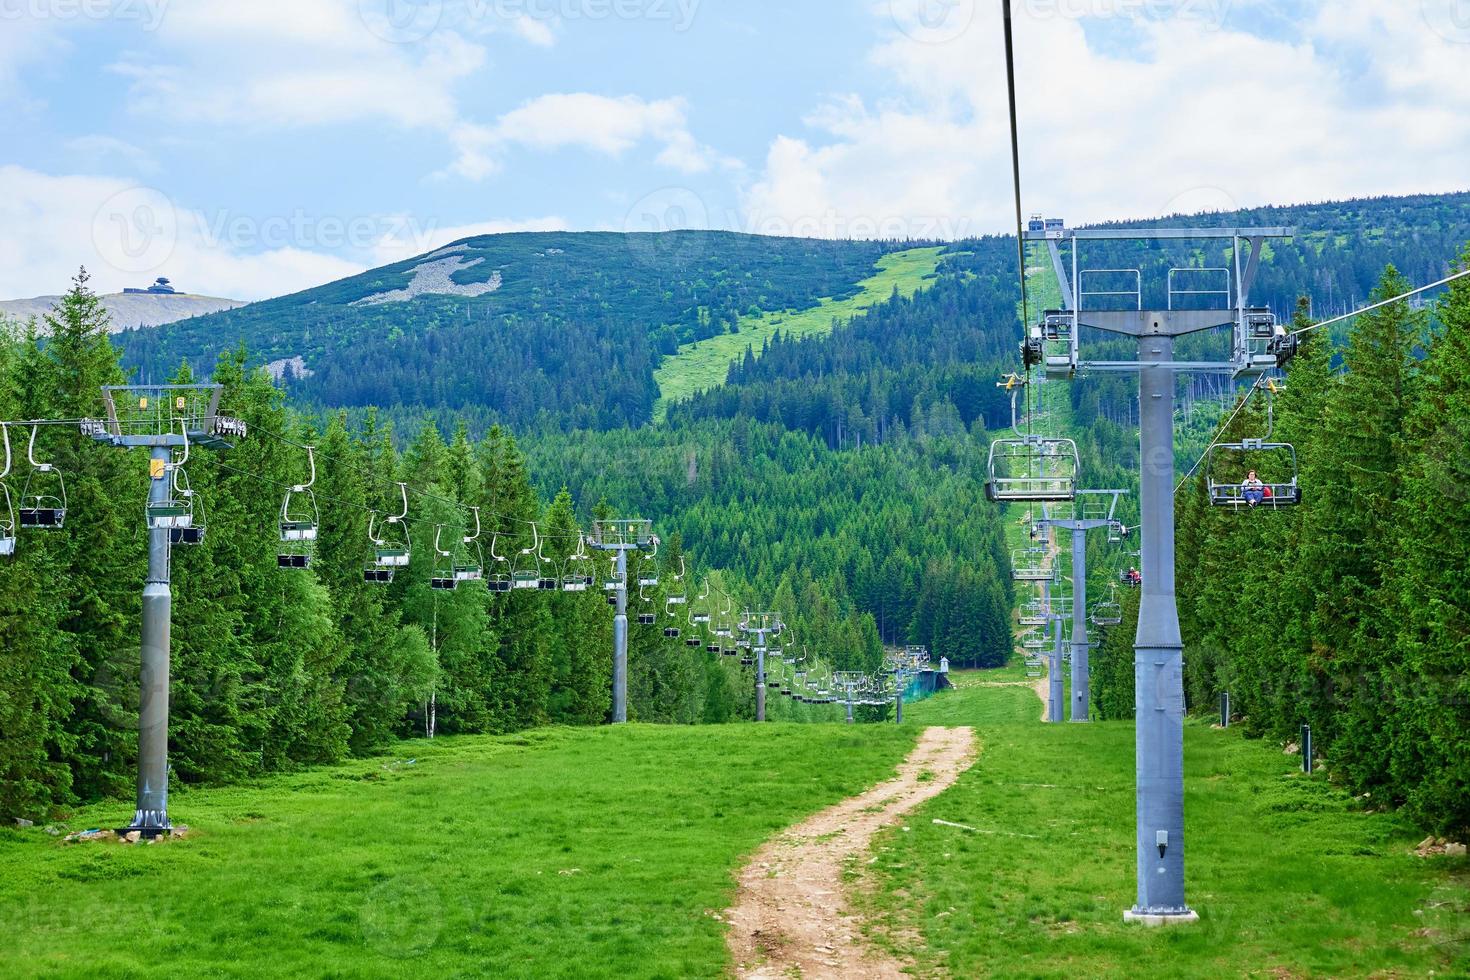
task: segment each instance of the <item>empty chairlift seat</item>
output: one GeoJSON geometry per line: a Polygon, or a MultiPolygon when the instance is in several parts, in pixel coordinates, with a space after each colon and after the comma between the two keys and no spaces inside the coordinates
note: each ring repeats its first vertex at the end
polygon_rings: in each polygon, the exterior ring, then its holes
{"type": "Polygon", "coordinates": [[[1056,572],[1049,551],[1045,549],[1026,548],[1017,550],[1012,553],[1012,569],[1013,579],[1018,582],[1051,582],[1056,572]]]}
{"type": "Polygon", "coordinates": [[[1075,500],[1077,475],[1079,468],[1077,449],[1073,440],[1028,435],[1017,438],[996,439],[990,446],[986,495],[992,502],[1069,502],[1075,500]]]}
{"type": "Polygon", "coordinates": [[[63,527],[67,511],[65,480],[61,472],[54,464],[38,462],[35,458],[35,443],[39,426],[32,426],[28,449],[28,456],[31,466],[21,493],[17,516],[18,526],[26,528],[54,529],[63,527]]]}
{"type": "Polygon", "coordinates": [[[1093,624],[1099,626],[1118,626],[1122,621],[1121,605],[1114,601],[1103,601],[1095,605],[1090,617],[1093,624]]]}
{"type": "Polygon", "coordinates": [[[320,518],[312,487],[316,477],[313,446],[306,448],[309,466],[309,479],[304,483],[291,486],[285,494],[280,513],[279,536],[281,546],[278,552],[278,567],[285,569],[304,569],[309,567],[317,538],[320,518]]]}

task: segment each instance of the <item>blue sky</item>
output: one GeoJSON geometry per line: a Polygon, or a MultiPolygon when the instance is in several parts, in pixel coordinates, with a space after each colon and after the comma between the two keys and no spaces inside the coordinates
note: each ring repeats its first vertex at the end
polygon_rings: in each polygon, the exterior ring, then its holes
{"type": "MultiPolygon", "coordinates": [[[[250,299],[288,292],[432,249],[464,234],[531,228],[645,230],[690,224],[776,234],[954,237],[1003,230],[1011,221],[998,0],[60,0],[0,0],[0,299],[58,291],[82,263],[105,292],[167,274],[192,291],[250,299]]],[[[1299,0],[1016,0],[1027,206],[1082,220],[1366,194],[1463,189],[1470,181],[1470,0],[1299,0]]]]}

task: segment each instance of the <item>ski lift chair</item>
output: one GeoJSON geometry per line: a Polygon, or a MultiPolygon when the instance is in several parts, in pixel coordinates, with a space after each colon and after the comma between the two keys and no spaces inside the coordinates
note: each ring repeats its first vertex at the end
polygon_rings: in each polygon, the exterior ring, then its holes
{"type": "Polygon", "coordinates": [[[364,568],[364,580],[375,585],[391,583],[397,570],[408,566],[411,558],[411,540],[408,524],[406,520],[408,508],[406,484],[399,483],[402,506],[400,513],[386,517],[386,526],[400,528],[402,537],[389,542],[386,530],[380,534],[376,526],[377,512],[370,512],[368,534],[373,553],[373,560],[364,568]]]}
{"type": "Polygon", "coordinates": [[[526,548],[520,549],[516,558],[512,563],[511,574],[512,590],[539,590],[541,586],[541,560],[538,555],[539,543],[539,536],[536,530],[536,526],[532,523],[533,535],[533,544],[526,548]]]}
{"type": "Polygon", "coordinates": [[[493,563],[492,570],[487,579],[487,587],[491,593],[506,593],[511,591],[513,587],[510,561],[497,552],[498,532],[492,534],[492,539],[490,549],[490,556],[493,563]]]}
{"type": "Polygon", "coordinates": [[[616,600],[614,593],[626,590],[626,577],[617,573],[617,560],[615,556],[611,560],[612,569],[603,584],[604,590],[609,593],[610,604],[615,604],[616,600]]]}
{"type": "MultiPolygon", "coordinates": [[[[672,587],[665,600],[665,611],[670,619],[677,619],[676,607],[687,605],[688,601],[687,593],[682,584],[686,573],[686,563],[681,555],[679,573],[674,576],[672,587]]],[[[673,627],[673,634],[665,633],[676,638],[679,634],[677,627],[673,627]]]]}
{"type": "Polygon", "coordinates": [[[3,494],[4,512],[0,514],[0,557],[12,557],[15,553],[17,543],[16,530],[16,513],[8,487],[0,482],[0,494],[3,494]]]}
{"type": "Polygon", "coordinates": [[[1012,562],[1013,580],[1020,582],[1049,582],[1054,580],[1056,572],[1046,549],[1018,549],[1012,553],[1012,562]]]}
{"type": "Polygon", "coordinates": [[[207,526],[203,504],[197,493],[190,487],[186,471],[181,466],[173,471],[173,486],[176,499],[183,502],[189,510],[188,521],[181,525],[168,528],[170,545],[196,546],[202,544],[207,526]]]}
{"type": "Polygon", "coordinates": [[[1121,605],[1114,601],[1109,600],[1097,603],[1091,614],[1090,619],[1094,625],[1106,627],[1119,625],[1122,621],[1121,605]]]}
{"type": "Polygon", "coordinates": [[[653,599],[647,595],[645,586],[640,582],[638,593],[638,597],[641,604],[637,619],[639,625],[650,626],[656,625],[658,617],[653,606],[653,599]]]}
{"type": "Polygon", "coordinates": [[[11,469],[11,450],[8,434],[8,427],[0,421],[0,436],[4,445],[4,468],[0,472],[0,496],[3,496],[4,511],[0,513],[0,557],[12,557],[15,553],[17,542],[16,530],[17,526],[17,516],[9,488],[4,482],[11,469]]]}
{"type": "Polygon", "coordinates": [[[639,571],[637,580],[640,587],[656,588],[660,581],[656,566],[651,564],[651,558],[639,562],[639,571]]]}
{"type": "Polygon", "coordinates": [[[1028,435],[1017,438],[996,439],[991,444],[987,465],[988,475],[985,490],[987,498],[993,502],[1069,502],[1075,499],[1076,483],[1079,470],[1078,453],[1073,440],[1052,438],[1036,435],[1028,435]]]}
{"type": "Polygon", "coordinates": [[[577,550],[568,556],[561,581],[561,587],[563,592],[579,593],[588,591],[593,586],[593,576],[585,571],[591,567],[591,559],[586,550],[586,537],[578,533],[577,550]]]}
{"type": "Polygon", "coordinates": [[[1206,468],[1210,506],[1238,510],[1242,508],[1270,509],[1299,506],[1303,500],[1299,483],[1299,465],[1295,448],[1291,444],[1253,439],[1246,439],[1236,443],[1223,443],[1210,447],[1206,468]],[[1260,486],[1246,485],[1246,472],[1251,471],[1267,471],[1269,478],[1259,478],[1260,486]]]}
{"type": "Polygon", "coordinates": [[[1044,312],[1040,328],[1042,362],[1047,377],[1060,380],[1067,380],[1075,373],[1077,365],[1073,346],[1074,314],[1061,310],[1049,310],[1044,312]]]}
{"type": "Polygon", "coordinates": [[[445,526],[441,524],[435,526],[434,548],[435,558],[434,567],[430,580],[430,589],[437,591],[456,591],[459,581],[454,573],[454,551],[442,548],[442,538],[445,526]]]}
{"type": "Polygon", "coordinates": [[[17,522],[20,527],[44,529],[58,529],[63,527],[67,510],[67,500],[64,476],[54,464],[38,462],[35,458],[34,449],[39,425],[32,425],[27,454],[31,467],[20,495],[20,506],[17,511],[17,522]]]}
{"type": "Polygon", "coordinates": [[[279,530],[280,541],[283,546],[278,552],[278,567],[285,569],[304,569],[309,568],[318,534],[320,517],[312,488],[316,478],[314,448],[307,446],[307,451],[310,470],[308,481],[288,488],[282,503],[279,530]]]}
{"type": "MultiPolygon", "coordinates": [[[[543,541],[539,535],[539,529],[536,524],[532,522],[533,544],[531,555],[535,561],[534,567],[535,575],[532,587],[540,591],[559,591],[561,583],[559,579],[547,571],[552,562],[543,555],[543,541]]],[[[521,585],[518,580],[516,588],[525,588],[528,586],[521,585]]]]}
{"type": "Polygon", "coordinates": [[[471,507],[476,529],[473,534],[462,535],[460,543],[460,551],[453,566],[453,576],[457,582],[467,582],[482,581],[484,576],[483,557],[478,541],[481,535],[480,508],[471,507]]]}
{"type": "Polygon", "coordinates": [[[1252,308],[1245,311],[1242,322],[1241,341],[1238,356],[1238,376],[1261,375],[1273,370],[1284,368],[1299,351],[1300,338],[1285,329],[1268,308],[1252,308]]]}

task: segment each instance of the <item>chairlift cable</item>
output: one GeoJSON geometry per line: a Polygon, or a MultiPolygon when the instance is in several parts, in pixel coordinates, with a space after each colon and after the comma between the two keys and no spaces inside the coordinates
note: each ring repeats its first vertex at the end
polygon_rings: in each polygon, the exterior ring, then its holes
{"type": "Polygon", "coordinates": [[[1297,336],[1322,327],[1331,325],[1402,301],[1408,298],[1455,281],[1470,275],[1470,269],[1466,269],[1430,284],[1410,290],[1399,295],[1330,319],[1324,320],[1292,332],[1289,336],[1297,336]]]}
{"type": "MultiPolygon", "coordinates": [[[[1018,273],[1022,307],[1023,344],[1029,324],[1029,305],[1027,291],[1018,124],[1013,35],[1013,21],[1011,0],[1003,0],[1002,6],[1013,177],[1017,243],[1018,273]]],[[[1029,435],[1031,424],[1031,366],[1026,364],[1027,383],[1026,388],[1027,430],[1029,435]]]]}
{"type": "MultiPolygon", "coordinates": [[[[1235,419],[1246,407],[1257,390],[1262,387],[1261,382],[1265,377],[1264,375],[1254,383],[1236,408],[1231,414],[1217,429],[1219,433],[1223,434],[1235,419]]],[[[1198,469],[1202,462],[1208,458],[1210,451],[1221,444],[1218,435],[1205,449],[1189,470],[1177,483],[1174,492],[1176,496],[1179,491],[1198,469]]]]}
{"type": "MultiPolygon", "coordinates": [[[[1401,302],[1406,299],[1466,277],[1470,275],[1470,269],[1466,269],[1433,283],[1413,289],[1393,297],[1327,320],[1320,321],[1292,332],[1288,336],[1299,336],[1322,327],[1331,325],[1401,302]]],[[[1218,429],[1222,434],[1246,406],[1265,378],[1264,374],[1252,386],[1235,410],[1218,429]]],[[[1208,456],[1210,451],[1221,443],[1218,437],[1206,447],[1205,451],[1174,488],[1176,495],[1208,456]]]]}

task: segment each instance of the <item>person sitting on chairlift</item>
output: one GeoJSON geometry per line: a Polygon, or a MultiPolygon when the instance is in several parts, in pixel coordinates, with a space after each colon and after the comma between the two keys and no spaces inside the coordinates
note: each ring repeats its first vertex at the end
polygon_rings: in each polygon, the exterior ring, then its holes
{"type": "Polygon", "coordinates": [[[1126,574],[1126,580],[1129,585],[1134,586],[1140,586],[1142,577],[1140,572],[1135,568],[1130,568],[1126,574]]]}
{"type": "Polygon", "coordinates": [[[1259,478],[1255,470],[1251,470],[1242,484],[1242,495],[1247,504],[1253,508],[1264,502],[1270,491],[1259,478]]]}

